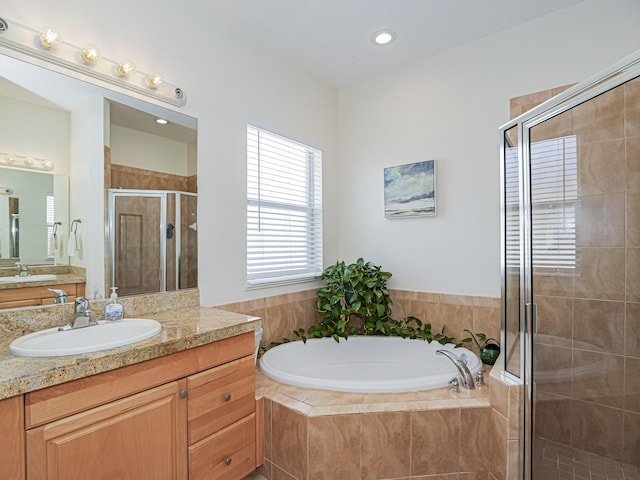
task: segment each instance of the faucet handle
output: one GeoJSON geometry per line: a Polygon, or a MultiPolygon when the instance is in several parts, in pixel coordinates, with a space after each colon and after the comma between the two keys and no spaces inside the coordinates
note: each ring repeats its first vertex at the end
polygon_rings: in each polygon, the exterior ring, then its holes
{"type": "Polygon", "coordinates": [[[75,311],[79,313],[87,311],[89,303],[88,299],[84,297],[80,297],[75,299],[75,311]]]}
{"type": "Polygon", "coordinates": [[[451,392],[455,393],[459,393],[459,380],[457,377],[453,377],[448,383],[451,387],[451,392]]]}
{"type": "Polygon", "coordinates": [[[481,370],[477,372],[476,379],[476,385],[480,386],[485,384],[483,371],[481,370]]]}

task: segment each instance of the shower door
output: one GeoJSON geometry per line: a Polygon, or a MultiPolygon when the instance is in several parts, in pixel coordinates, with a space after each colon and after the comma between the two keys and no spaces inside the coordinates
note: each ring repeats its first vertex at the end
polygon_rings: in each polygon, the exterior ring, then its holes
{"type": "Polygon", "coordinates": [[[523,478],[536,480],[593,479],[640,479],[640,77],[640,56],[625,61],[573,88],[503,127],[503,307],[506,354],[504,369],[523,380],[527,389],[524,401],[524,446],[521,459],[523,478]]]}
{"type": "Polygon", "coordinates": [[[131,295],[175,290],[185,288],[193,288],[197,286],[197,252],[196,217],[197,195],[183,192],[143,190],[109,189],[108,194],[108,206],[109,286],[117,286],[119,295],[131,295]]]}

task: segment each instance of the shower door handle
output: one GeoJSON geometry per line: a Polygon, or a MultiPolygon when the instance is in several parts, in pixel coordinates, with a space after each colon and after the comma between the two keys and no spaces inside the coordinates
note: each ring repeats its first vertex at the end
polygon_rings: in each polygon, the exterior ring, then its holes
{"type": "Polygon", "coordinates": [[[525,327],[525,332],[532,334],[537,333],[537,307],[535,303],[524,303],[525,327]]]}

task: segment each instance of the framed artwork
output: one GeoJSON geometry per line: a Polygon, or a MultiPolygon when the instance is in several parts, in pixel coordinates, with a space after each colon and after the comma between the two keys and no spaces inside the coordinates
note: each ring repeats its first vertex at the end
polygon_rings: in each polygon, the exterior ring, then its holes
{"type": "Polygon", "coordinates": [[[436,216],[436,182],[435,159],[420,162],[384,168],[384,195],[385,217],[390,219],[423,216],[436,216]]]}

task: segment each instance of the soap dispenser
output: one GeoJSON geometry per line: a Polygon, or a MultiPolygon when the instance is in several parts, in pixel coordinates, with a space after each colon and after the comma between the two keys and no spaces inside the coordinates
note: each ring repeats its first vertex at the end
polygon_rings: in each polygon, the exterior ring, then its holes
{"type": "Polygon", "coordinates": [[[111,291],[110,300],[105,306],[105,319],[113,321],[122,319],[124,316],[124,308],[122,304],[118,302],[118,297],[116,291],[118,287],[111,287],[111,291]]]}

